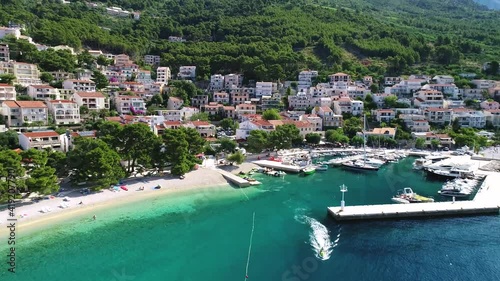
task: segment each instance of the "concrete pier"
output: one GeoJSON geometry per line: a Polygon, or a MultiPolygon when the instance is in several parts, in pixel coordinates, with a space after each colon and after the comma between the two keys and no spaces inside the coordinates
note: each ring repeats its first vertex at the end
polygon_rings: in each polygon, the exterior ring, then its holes
{"type": "Polygon", "coordinates": [[[482,204],[471,201],[458,201],[454,202],[421,203],[403,204],[393,204],[371,205],[351,206],[345,207],[342,212],[340,207],[329,207],[327,212],[335,219],[341,221],[354,220],[389,219],[425,217],[442,216],[454,216],[478,214],[498,214],[500,209],[499,204],[482,204]]]}
{"type": "Polygon", "coordinates": [[[252,184],[248,181],[238,176],[226,171],[219,169],[216,170],[225,178],[225,179],[234,184],[240,187],[247,187],[251,185],[252,184]]]}
{"type": "Polygon", "coordinates": [[[334,219],[339,221],[358,220],[389,219],[396,219],[426,217],[449,216],[493,214],[499,214],[500,208],[500,185],[497,183],[500,182],[500,174],[490,172],[484,181],[473,200],[465,201],[422,203],[398,204],[363,205],[355,206],[346,206],[342,211],[340,207],[328,207],[328,212],[334,219]]]}
{"type": "Polygon", "coordinates": [[[256,161],[253,161],[253,163],[262,167],[271,168],[275,170],[289,172],[298,173],[305,167],[301,167],[293,165],[285,165],[280,162],[267,160],[260,160],[256,161]]]}

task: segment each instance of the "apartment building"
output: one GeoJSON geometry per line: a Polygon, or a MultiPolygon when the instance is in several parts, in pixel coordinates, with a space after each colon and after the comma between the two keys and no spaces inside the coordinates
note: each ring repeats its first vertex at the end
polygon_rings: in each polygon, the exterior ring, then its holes
{"type": "Polygon", "coordinates": [[[229,98],[229,94],[225,92],[215,92],[213,96],[213,101],[217,103],[225,104],[229,104],[230,100],[229,98]]]}
{"type": "Polygon", "coordinates": [[[379,122],[389,122],[394,119],[396,118],[396,113],[394,110],[390,109],[380,109],[374,111],[375,119],[379,122]]]}
{"type": "Polygon", "coordinates": [[[114,59],[114,64],[118,66],[128,65],[133,63],[133,61],[131,61],[129,56],[125,54],[118,54],[120,55],[116,55],[114,59]]]}
{"type": "Polygon", "coordinates": [[[247,101],[247,102],[236,105],[235,110],[236,115],[240,120],[243,115],[251,115],[256,114],[256,105],[251,103],[252,102],[247,101]]]}
{"type": "Polygon", "coordinates": [[[11,100],[2,102],[2,114],[6,123],[7,127],[13,127],[26,125],[31,124],[36,122],[42,125],[47,124],[48,118],[48,108],[43,102],[39,101],[9,101],[11,100]]]}
{"type": "Polygon", "coordinates": [[[106,96],[99,92],[76,92],[73,96],[73,101],[77,103],[79,107],[84,106],[85,106],[90,110],[94,110],[109,109],[110,107],[109,100],[106,96]]]}
{"type": "Polygon", "coordinates": [[[94,82],[90,80],[83,80],[70,79],[63,81],[63,88],[66,89],[70,89],[75,91],[76,92],[94,92],[96,91],[96,87],[95,82],[94,82]]]}
{"type": "Polygon", "coordinates": [[[212,91],[221,91],[223,88],[224,90],[224,76],[220,74],[215,74],[211,76],[209,89],[212,91]]]}
{"type": "Polygon", "coordinates": [[[191,100],[192,107],[193,106],[199,108],[200,108],[203,106],[208,104],[209,103],[209,99],[208,95],[195,95],[191,100]]]}
{"type": "Polygon", "coordinates": [[[55,150],[61,149],[61,144],[62,144],[60,135],[54,131],[45,131],[41,132],[26,132],[18,135],[19,143],[23,150],[36,149],[42,149],[51,148],[55,150]]]}
{"type": "Polygon", "coordinates": [[[483,128],[486,124],[486,117],[483,113],[482,111],[478,111],[466,109],[467,108],[463,108],[461,109],[453,109],[452,112],[452,119],[453,121],[458,120],[458,124],[462,127],[479,128],[483,128]]]}
{"type": "Polygon", "coordinates": [[[46,102],[48,110],[52,117],[56,125],[78,124],[81,122],[80,115],[80,111],[79,107],[77,103],[69,100],[52,100],[46,102]]]}
{"type": "Polygon", "coordinates": [[[0,74],[11,74],[16,77],[15,84],[19,84],[24,87],[35,84],[41,84],[42,82],[39,77],[41,73],[38,69],[37,65],[33,64],[12,61],[4,62],[0,61],[0,74]]]}
{"type": "Polygon", "coordinates": [[[59,100],[60,98],[60,94],[58,90],[49,85],[41,84],[39,85],[29,85],[27,88],[27,92],[30,97],[37,100],[59,100]]]}
{"type": "Polygon", "coordinates": [[[445,104],[444,101],[443,93],[439,91],[435,90],[420,90],[414,94],[414,104],[416,107],[423,108],[443,108],[445,104]]]}
{"type": "Polygon", "coordinates": [[[426,118],[425,119],[431,123],[443,124],[450,124],[452,120],[452,112],[450,109],[440,108],[427,108],[423,111],[426,118]]]}
{"type": "Polygon", "coordinates": [[[174,110],[179,109],[183,106],[184,102],[181,98],[175,97],[169,97],[167,105],[167,109],[170,110],[174,110]]]}
{"type": "Polygon", "coordinates": [[[171,72],[169,67],[158,67],[157,70],[157,75],[156,82],[159,83],[168,84],[168,80],[169,81],[171,76],[171,72]]]}
{"type": "Polygon", "coordinates": [[[179,69],[178,77],[179,79],[194,80],[196,77],[196,66],[181,66],[179,69]]]}
{"type": "Polygon", "coordinates": [[[16,99],[17,94],[15,88],[15,86],[7,84],[0,83],[0,104],[2,101],[11,100],[15,101],[16,99]]]}
{"type": "Polygon", "coordinates": [[[144,62],[149,65],[159,65],[161,60],[160,56],[156,55],[145,55],[144,58],[144,62]]]}
{"type": "Polygon", "coordinates": [[[135,96],[128,96],[118,95],[120,96],[116,96],[114,100],[117,111],[120,114],[127,114],[142,115],[146,113],[146,105],[144,101],[141,97],[135,96]]]}
{"type": "Polygon", "coordinates": [[[343,119],[342,115],[338,114],[335,114],[333,110],[329,107],[328,107],[322,106],[324,107],[317,107],[313,108],[312,112],[310,113],[316,115],[322,118],[322,122],[323,128],[340,127],[344,126],[343,125],[343,119]]]}
{"type": "Polygon", "coordinates": [[[339,82],[343,82],[350,85],[351,79],[350,75],[343,73],[334,73],[336,74],[329,75],[330,83],[332,85],[339,82]]]}
{"type": "Polygon", "coordinates": [[[273,91],[276,91],[277,89],[277,84],[272,82],[258,82],[256,83],[255,96],[257,98],[259,98],[263,96],[272,96],[273,91]]]}
{"type": "Polygon", "coordinates": [[[228,74],[224,76],[224,88],[227,89],[231,88],[232,87],[241,87],[243,83],[243,75],[237,74],[228,74]]]}
{"type": "Polygon", "coordinates": [[[10,61],[10,52],[9,45],[1,43],[0,44],[0,61],[6,62],[10,61]]]}

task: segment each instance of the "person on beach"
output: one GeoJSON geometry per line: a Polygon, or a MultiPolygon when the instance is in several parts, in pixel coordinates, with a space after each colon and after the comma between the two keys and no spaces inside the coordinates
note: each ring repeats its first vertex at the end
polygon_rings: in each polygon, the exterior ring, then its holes
{"type": "Polygon", "coordinates": [[[83,205],[83,201],[80,201],[79,205],[83,205]]]}
{"type": "Polygon", "coordinates": [[[96,215],[93,215],[93,220],[96,220],[96,215]]]}

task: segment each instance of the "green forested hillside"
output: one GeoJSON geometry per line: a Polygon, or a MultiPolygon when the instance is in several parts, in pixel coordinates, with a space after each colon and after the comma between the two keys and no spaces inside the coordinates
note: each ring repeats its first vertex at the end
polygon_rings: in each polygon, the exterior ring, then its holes
{"type": "Polygon", "coordinates": [[[145,54],[162,54],[162,64],[172,67],[174,72],[181,65],[197,65],[197,72],[201,79],[215,72],[241,72],[249,79],[288,79],[296,77],[299,70],[305,68],[319,69],[324,74],[333,71],[343,70],[359,75],[405,74],[417,70],[430,72],[435,71],[477,71],[482,62],[500,59],[500,13],[476,4],[471,0],[368,0],[308,0],[294,1],[272,0],[103,0],[94,2],[142,12],[140,21],[107,16],[103,8],[90,10],[82,0],[65,5],[56,0],[29,1],[25,0],[0,0],[0,24],[6,25],[10,21],[26,24],[27,32],[37,42],[53,45],[65,44],[78,48],[96,48],[115,53],[127,53],[137,58],[145,54]],[[166,39],[170,36],[182,36],[189,41],[185,43],[171,43],[166,39]]]}

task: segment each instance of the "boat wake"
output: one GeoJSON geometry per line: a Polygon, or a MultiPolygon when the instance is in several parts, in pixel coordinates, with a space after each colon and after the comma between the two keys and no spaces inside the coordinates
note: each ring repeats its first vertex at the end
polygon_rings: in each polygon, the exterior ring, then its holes
{"type": "Polygon", "coordinates": [[[340,234],[339,232],[334,242],[331,241],[329,232],[327,228],[322,224],[316,220],[312,218],[305,216],[296,217],[297,221],[304,223],[309,225],[311,229],[309,233],[309,242],[316,257],[321,260],[328,260],[331,256],[334,247],[336,247],[338,242],[340,238],[340,234]]]}

